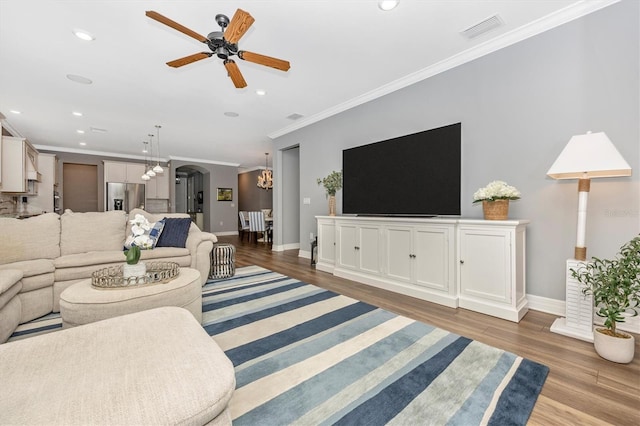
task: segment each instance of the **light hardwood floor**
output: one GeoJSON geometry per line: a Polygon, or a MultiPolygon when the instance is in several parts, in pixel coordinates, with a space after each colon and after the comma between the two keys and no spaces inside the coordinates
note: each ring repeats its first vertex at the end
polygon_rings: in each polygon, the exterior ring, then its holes
{"type": "Polygon", "coordinates": [[[230,242],[236,246],[236,267],[257,265],[354,298],[411,318],[422,321],[460,335],[506,350],[548,366],[550,372],[529,421],[529,425],[640,425],[640,336],[636,335],[636,355],[633,363],[622,365],[603,360],[595,352],[592,344],[550,332],[549,328],[556,317],[552,315],[530,310],[519,324],[462,309],[453,309],[336,277],[311,267],[309,259],[299,258],[296,250],[273,252],[270,246],[260,243],[241,242],[238,237],[219,237],[220,242],[230,242]]]}

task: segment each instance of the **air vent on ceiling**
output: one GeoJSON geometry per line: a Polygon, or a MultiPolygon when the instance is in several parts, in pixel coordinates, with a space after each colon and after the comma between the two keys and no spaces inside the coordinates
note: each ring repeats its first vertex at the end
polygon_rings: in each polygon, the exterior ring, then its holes
{"type": "Polygon", "coordinates": [[[472,39],[503,25],[503,22],[499,15],[494,15],[459,32],[466,37],[472,39]]]}
{"type": "Polygon", "coordinates": [[[294,121],[299,119],[303,117],[303,115],[296,113],[294,113],[286,117],[287,118],[294,121]]]}
{"type": "Polygon", "coordinates": [[[106,133],[107,131],[106,129],[94,127],[90,127],[90,130],[95,133],[106,133]]]}

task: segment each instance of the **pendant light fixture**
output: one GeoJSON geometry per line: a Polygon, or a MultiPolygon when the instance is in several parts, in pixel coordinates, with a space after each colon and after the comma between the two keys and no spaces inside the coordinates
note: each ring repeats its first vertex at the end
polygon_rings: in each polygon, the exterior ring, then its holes
{"type": "Polygon", "coordinates": [[[151,168],[151,164],[153,160],[152,158],[153,156],[153,146],[152,139],[153,135],[151,134],[147,135],[150,137],[150,161],[148,167],[150,168],[146,171],[146,175],[150,177],[155,177],[156,175],[155,171],[151,168]]]}
{"type": "Polygon", "coordinates": [[[157,162],[156,166],[151,169],[157,174],[162,174],[164,171],[162,167],[161,167],[159,163],[160,157],[160,139],[159,135],[161,126],[159,125],[154,125],[157,130],[156,134],[157,136],[157,148],[156,146],[157,152],[157,162]]]}
{"type": "Polygon", "coordinates": [[[268,153],[265,153],[266,158],[265,161],[265,169],[262,170],[261,174],[258,178],[257,187],[267,190],[272,189],[273,185],[273,178],[272,171],[268,169],[268,153]]]}
{"type": "MultiPolygon", "coordinates": [[[[147,163],[147,155],[148,150],[147,148],[148,142],[144,141],[143,140],[143,144],[144,162],[145,160],[144,165],[146,171],[147,163]]],[[[147,181],[151,179],[145,172],[141,177],[142,180],[147,181]]]]}

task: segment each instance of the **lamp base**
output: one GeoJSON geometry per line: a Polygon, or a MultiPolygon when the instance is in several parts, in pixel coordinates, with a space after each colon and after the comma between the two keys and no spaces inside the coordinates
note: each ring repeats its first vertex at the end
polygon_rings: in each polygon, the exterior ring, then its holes
{"type": "Polygon", "coordinates": [[[578,339],[589,342],[593,342],[594,340],[593,331],[582,328],[578,328],[567,325],[567,318],[559,318],[554,321],[550,328],[550,331],[559,334],[578,339]]]}
{"type": "Polygon", "coordinates": [[[552,332],[579,339],[586,341],[593,342],[593,298],[591,295],[587,296],[582,293],[582,285],[572,275],[571,269],[578,270],[585,263],[575,259],[568,259],[566,263],[566,293],[565,305],[566,303],[565,318],[556,319],[550,329],[552,332]]]}

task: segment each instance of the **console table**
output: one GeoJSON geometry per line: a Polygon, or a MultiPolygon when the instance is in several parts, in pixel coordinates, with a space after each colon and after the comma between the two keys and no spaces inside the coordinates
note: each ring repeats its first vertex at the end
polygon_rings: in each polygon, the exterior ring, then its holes
{"type": "Polygon", "coordinates": [[[454,308],[460,307],[509,320],[519,322],[529,309],[526,294],[526,267],[525,245],[527,220],[514,220],[494,221],[447,218],[401,218],[338,216],[317,216],[318,254],[317,269],[338,276],[454,308]]]}

